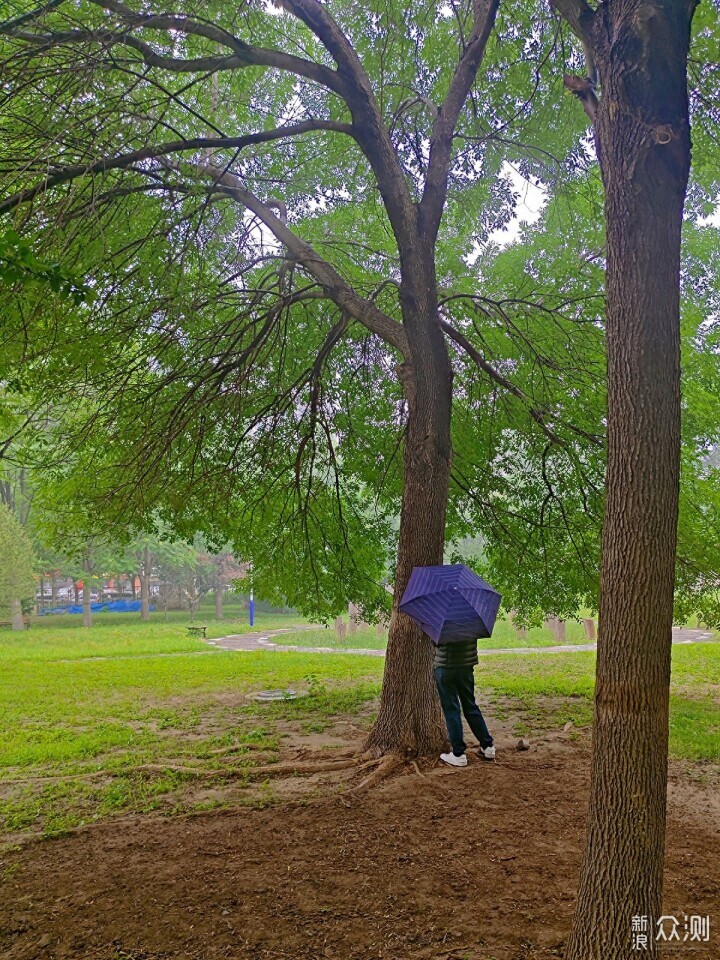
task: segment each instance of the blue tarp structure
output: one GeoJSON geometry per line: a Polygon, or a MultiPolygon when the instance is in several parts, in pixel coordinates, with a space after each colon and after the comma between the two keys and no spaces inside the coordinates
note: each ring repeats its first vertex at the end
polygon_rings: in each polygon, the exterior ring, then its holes
{"type": "Polygon", "coordinates": [[[398,608],[417,622],[428,636],[438,645],[464,640],[491,636],[501,601],[501,595],[464,564],[414,568],[398,608]]]}
{"type": "MultiPolygon", "coordinates": [[[[139,612],[141,608],[141,601],[135,601],[119,600],[100,603],[91,603],[90,607],[91,613],[106,612],[139,612]]],[[[66,613],[73,614],[80,614],[84,611],[82,605],[73,604],[69,606],[57,607],[40,611],[40,615],[50,615],[66,613]]],[[[150,605],[148,610],[152,611],[155,609],[154,605],[150,605]]]]}

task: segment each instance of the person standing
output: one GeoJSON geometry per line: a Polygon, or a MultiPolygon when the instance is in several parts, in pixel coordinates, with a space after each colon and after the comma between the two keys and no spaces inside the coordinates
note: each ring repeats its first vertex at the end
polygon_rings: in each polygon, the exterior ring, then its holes
{"type": "Polygon", "coordinates": [[[467,765],[466,746],[463,736],[462,714],[463,714],[480,745],[479,755],[486,760],[495,760],[495,746],[482,713],[475,700],[474,681],[474,667],[478,662],[477,639],[454,642],[436,646],[434,662],[434,676],[452,748],[452,753],[442,753],[439,758],[447,764],[458,767],[467,765]]]}

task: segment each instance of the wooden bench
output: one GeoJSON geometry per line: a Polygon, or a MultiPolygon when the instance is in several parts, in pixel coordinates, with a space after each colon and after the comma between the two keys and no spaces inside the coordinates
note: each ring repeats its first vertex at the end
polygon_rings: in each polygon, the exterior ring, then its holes
{"type": "Polygon", "coordinates": [[[187,627],[188,631],[192,637],[197,638],[201,638],[206,639],[206,633],[207,625],[192,625],[187,627]]]}
{"type": "MultiPolygon", "coordinates": [[[[29,629],[31,625],[31,617],[27,614],[22,617],[24,628],[29,629]]],[[[8,620],[0,620],[0,627],[12,627],[12,619],[8,620]]]]}

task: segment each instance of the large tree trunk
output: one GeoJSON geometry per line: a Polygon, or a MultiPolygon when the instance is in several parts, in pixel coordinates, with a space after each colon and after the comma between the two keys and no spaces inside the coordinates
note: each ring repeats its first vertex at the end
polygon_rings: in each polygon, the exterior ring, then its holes
{"type": "Polygon", "coordinates": [[[647,956],[657,956],[655,934],[661,911],[667,775],[669,686],[680,453],[679,276],[682,213],[689,169],[690,149],[686,72],[692,3],[626,2],[600,4],[595,29],[601,95],[594,125],[606,195],[607,265],[608,452],[592,772],[587,845],[582,866],[577,907],[565,960],[627,960],[634,955],[632,917],[647,917],[647,956]]]}
{"type": "Polygon", "coordinates": [[[140,575],[141,597],[141,606],[140,619],[143,621],[149,621],[150,617],[149,604],[149,593],[151,569],[151,558],[149,549],[146,545],[143,550],[142,561],[142,571],[140,575]]]}
{"type": "Polygon", "coordinates": [[[397,609],[414,566],[441,565],[443,558],[451,460],[452,371],[445,341],[438,319],[432,259],[421,263],[410,263],[405,275],[412,275],[401,291],[404,319],[411,347],[411,359],[397,368],[406,396],[408,412],[404,451],[404,483],[393,602],[380,707],[377,720],[367,740],[366,748],[378,752],[399,752],[412,755],[434,755],[447,744],[447,735],[435,688],[432,669],[433,643],[411,619],[397,609]]]}
{"type": "Polygon", "coordinates": [[[13,631],[23,631],[25,627],[22,611],[21,601],[19,599],[11,600],[11,625],[13,631]]]}

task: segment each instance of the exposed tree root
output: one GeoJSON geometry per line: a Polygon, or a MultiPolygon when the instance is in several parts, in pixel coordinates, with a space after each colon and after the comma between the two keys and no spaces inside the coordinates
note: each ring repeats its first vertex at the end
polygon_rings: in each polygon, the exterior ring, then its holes
{"type": "MultiPolygon", "coordinates": [[[[237,772],[250,776],[303,775],[335,771],[357,766],[357,761],[353,759],[325,762],[291,762],[274,764],[260,767],[249,767],[237,772]]],[[[223,770],[222,773],[235,772],[223,770]]]]}
{"type": "Polygon", "coordinates": [[[349,768],[357,766],[357,759],[349,759],[329,762],[293,762],[272,764],[260,766],[207,768],[203,767],[193,767],[169,763],[148,763],[122,768],[97,770],[88,773],[0,780],[0,784],[26,784],[89,779],[107,776],[115,776],[146,772],[159,773],[171,772],[206,778],[271,776],[282,775],[306,775],[349,768]]]}
{"type": "Polygon", "coordinates": [[[390,754],[383,757],[379,762],[376,769],[366,777],[355,787],[348,791],[350,793],[358,793],[373,787],[389,776],[397,769],[404,764],[403,758],[396,754],[390,754]]]}
{"type": "Polygon", "coordinates": [[[174,772],[195,775],[218,775],[223,770],[210,770],[203,768],[190,767],[169,763],[149,763],[125,767],[99,770],[76,774],[54,775],[0,780],[0,784],[27,784],[73,780],[83,780],[106,776],[113,777],[140,772],[174,772]]]}
{"type": "Polygon", "coordinates": [[[353,758],[357,761],[362,759],[358,752],[357,746],[347,746],[349,747],[326,750],[310,750],[306,748],[299,749],[295,754],[294,761],[301,760],[336,760],[348,758],[353,758]]]}
{"type": "MultiPolygon", "coordinates": [[[[12,784],[31,785],[35,783],[57,782],[61,781],[90,779],[103,776],[112,776],[125,771],[104,769],[88,773],[65,775],[29,776],[24,778],[0,779],[0,786],[8,784],[12,784]]],[[[132,770],[137,768],[125,768],[132,770]]]]}
{"type": "MultiPolygon", "coordinates": [[[[233,766],[212,768],[191,766],[170,762],[155,762],[111,769],[107,768],[84,773],[57,775],[0,780],[0,784],[25,784],[79,780],[119,776],[141,773],[175,773],[204,779],[231,778],[242,778],[306,776],[351,769],[356,773],[372,771],[347,793],[357,793],[371,788],[385,779],[402,766],[409,760],[418,775],[425,776],[417,761],[394,753],[374,756],[375,750],[358,754],[354,746],[330,752],[299,753],[293,760],[257,766],[233,766]]],[[[222,756],[234,752],[235,748],[223,748],[222,752],[214,752],[214,756],[222,756]]]]}
{"type": "Polygon", "coordinates": [[[377,765],[382,762],[382,758],[368,760],[358,766],[357,771],[359,772],[361,771],[377,765]]]}

